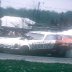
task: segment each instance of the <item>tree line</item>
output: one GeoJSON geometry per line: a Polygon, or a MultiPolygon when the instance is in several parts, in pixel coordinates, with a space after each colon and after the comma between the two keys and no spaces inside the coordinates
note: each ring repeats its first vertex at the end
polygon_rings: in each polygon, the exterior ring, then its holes
{"type": "Polygon", "coordinates": [[[64,29],[72,28],[72,11],[68,11],[64,13],[65,12],[59,13],[52,11],[36,10],[37,9],[23,9],[25,8],[20,9],[16,9],[9,7],[7,8],[0,8],[0,17],[7,16],[11,16],[24,17],[25,18],[26,17],[31,19],[35,21],[36,22],[36,26],[41,27],[50,27],[50,28],[54,27],[59,29],[63,29],[66,28],[64,29]]]}

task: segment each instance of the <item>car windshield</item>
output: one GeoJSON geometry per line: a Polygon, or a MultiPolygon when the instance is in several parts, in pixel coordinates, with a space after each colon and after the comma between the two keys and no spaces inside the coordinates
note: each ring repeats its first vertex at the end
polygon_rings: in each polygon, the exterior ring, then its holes
{"type": "Polygon", "coordinates": [[[30,40],[42,40],[44,36],[43,34],[35,33],[30,33],[26,34],[27,39],[30,40]]]}

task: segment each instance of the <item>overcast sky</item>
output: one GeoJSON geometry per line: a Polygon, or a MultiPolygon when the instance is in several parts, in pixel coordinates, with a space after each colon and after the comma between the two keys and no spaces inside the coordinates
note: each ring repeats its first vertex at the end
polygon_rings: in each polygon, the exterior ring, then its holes
{"type": "Polygon", "coordinates": [[[72,0],[2,0],[1,6],[5,8],[8,7],[12,7],[17,9],[21,8],[34,9],[36,8],[37,10],[38,4],[40,1],[40,9],[44,10],[48,10],[53,11],[53,10],[59,12],[61,12],[72,11],[72,0]]]}

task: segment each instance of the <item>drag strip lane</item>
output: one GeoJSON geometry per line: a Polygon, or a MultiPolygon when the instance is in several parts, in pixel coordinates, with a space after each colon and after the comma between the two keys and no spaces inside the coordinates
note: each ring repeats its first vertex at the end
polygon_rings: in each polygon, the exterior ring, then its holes
{"type": "Polygon", "coordinates": [[[23,60],[32,62],[36,62],[49,63],[59,63],[72,64],[72,58],[62,58],[50,57],[46,57],[34,56],[30,56],[20,55],[8,54],[4,53],[0,53],[0,59],[3,60],[8,60],[6,59],[11,60],[23,60]]]}

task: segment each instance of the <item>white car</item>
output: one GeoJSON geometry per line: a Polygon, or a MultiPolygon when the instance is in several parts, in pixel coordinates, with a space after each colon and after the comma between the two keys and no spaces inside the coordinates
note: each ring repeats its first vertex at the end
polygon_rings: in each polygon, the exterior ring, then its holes
{"type": "Polygon", "coordinates": [[[6,50],[6,48],[11,49],[25,49],[26,51],[26,49],[30,51],[33,50],[41,50],[48,49],[52,49],[56,40],[56,33],[47,32],[43,31],[31,31],[26,34],[26,39],[24,38],[25,39],[21,38],[14,38],[4,37],[0,37],[0,48],[3,48],[3,46],[6,50]]]}
{"type": "MultiPolygon", "coordinates": [[[[59,51],[59,49],[57,48],[55,48],[56,40],[57,42],[58,34],[56,33],[41,31],[31,31],[26,34],[26,39],[24,38],[25,39],[21,38],[3,38],[3,36],[0,40],[1,43],[0,44],[3,43],[5,44],[0,45],[5,47],[4,48],[3,50],[6,50],[7,48],[7,52],[9,49],[10,53],[12,51],[16,53],[18,52],[22,53],[20,52],[24,53],[35,54],[47,55],[51,55],[55,53],[58,53],[59,51]]],[[[4,47],[0,47],[2,48],[4,47]]]]}

